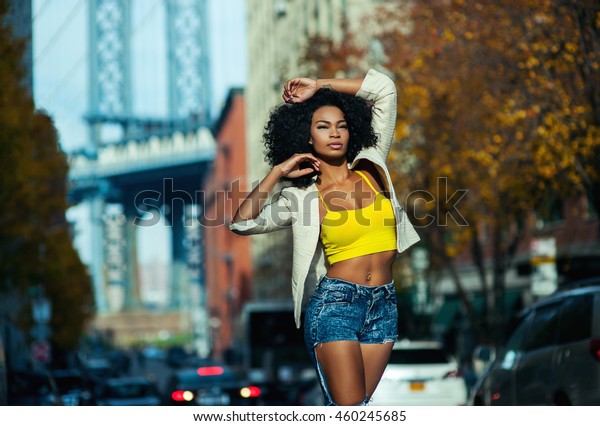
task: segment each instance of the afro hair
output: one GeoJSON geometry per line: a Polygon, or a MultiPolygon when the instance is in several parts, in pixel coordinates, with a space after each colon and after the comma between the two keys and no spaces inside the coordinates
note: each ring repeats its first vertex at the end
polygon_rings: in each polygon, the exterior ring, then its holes
{"type": "MultiPolygon", "coordinates": [[[[264,129],[263,140],[265,147],[265,159],[272,166],[282,163],[296,153],[315,153],[309,143],[312,118],[314,112],[322,106],[334,106],[339,108],[343,113],[347,123],[350,136],[347,157],[348,162],[352,162],[362,149],[377,145],[378,138],[371,125],[372,115],[372,105],[362,98],[337,92],[331,89],[319,89],[313,96],[303,102],[290,104],[281,104],[272,110],[269,120],[264,129]]],[[[302,187],[309,186],[316,172],[297,178],[281,178],[285,180],[291,181],[293,186],[302,187]]]]}

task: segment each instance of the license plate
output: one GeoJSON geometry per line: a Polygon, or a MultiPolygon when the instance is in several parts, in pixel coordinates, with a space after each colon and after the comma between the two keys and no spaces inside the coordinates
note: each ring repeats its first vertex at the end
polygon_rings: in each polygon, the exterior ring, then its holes
{"type": "Polygon", "coordinates": [[[196,401],[199,405],[210,406],[222,406],[230,404],[230,399],[229,395],[224,393],[220,394],[214,394],[208,393],[206,394],[202,394],[197,397],[196,401]]]}
{"type": "Polygon", "coordinates": [[[76,396],[68,395],[66,395],[62,397],[64,407],[65,406],[77,406],[79,402],[79,398],[76,396]]]}
{"type": "Polygon", "coordinates": [[[425,390],[425,383],[423,382],[411,382],[410,385],[410,390],[413,391],[421,391],[425,390]]]}

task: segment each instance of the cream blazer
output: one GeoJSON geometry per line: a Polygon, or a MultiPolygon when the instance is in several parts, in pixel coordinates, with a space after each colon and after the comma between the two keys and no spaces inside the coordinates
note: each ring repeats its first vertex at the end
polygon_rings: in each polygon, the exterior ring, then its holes
{"type": "MultiPolygon", "coordinates": [[[[294,303],[294,314],[296,326],[300,328],[300,317],[306,293],[305,288],[313,288],[321,275],[325,274],[327,266],[323,248],[320,241],[319,200],[314,177],[312,184],[304,188],[289,186],[284,188],[273,197],[274,201],[264,206],[256,218],[229,224],[230,230],[241,235],[263,234],[291,227],[293,238],[292,291],[294,303]]],[[[393,140],[397,110],[397,95],[395,85],[389,77],[371,68],[366,75],[356,96],[361,97],[374,103],[372,124],[375,133],[379,135],[379,140],[376,146],[362,150],[348,167],[354,168],[360,160],[365,159],[375,164],[383,179],[391,199],[396,221],[397,251],[401,253],[420,239],[397,199],[388,169],[385,163],[393,140]]]]}

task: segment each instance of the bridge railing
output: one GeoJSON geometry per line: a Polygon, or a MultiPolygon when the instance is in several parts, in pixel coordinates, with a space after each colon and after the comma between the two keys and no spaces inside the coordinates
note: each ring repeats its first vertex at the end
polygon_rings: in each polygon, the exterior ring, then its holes
{"type": "Polygon", "coordinates": [[[76,153],[70,156],[70,180],[88,179],[92,177],[100,178],[162,168],[188,164],[201,161],[209,161],[213,159],[216,150],[215,141],[209,129],[204,126],[194,131],[185,133],[177,131],[167,136],[152,136],[146,139],[138,140],[128,140],[120,143],[106,144],[99,147],[95,157],[82,153],[76,153]]]}

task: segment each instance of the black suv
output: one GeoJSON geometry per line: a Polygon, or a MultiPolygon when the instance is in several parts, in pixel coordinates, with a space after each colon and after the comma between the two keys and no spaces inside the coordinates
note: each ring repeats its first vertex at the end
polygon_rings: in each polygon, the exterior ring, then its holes
{"type": "Polygon", "coordinates": [[[509,338],[502,355],[494,360],[481,376],[470,395],[469,405],[600,405],[600,284],[559,292],[526,308],[519,316],[519,320],[509,338]]]}

